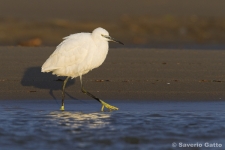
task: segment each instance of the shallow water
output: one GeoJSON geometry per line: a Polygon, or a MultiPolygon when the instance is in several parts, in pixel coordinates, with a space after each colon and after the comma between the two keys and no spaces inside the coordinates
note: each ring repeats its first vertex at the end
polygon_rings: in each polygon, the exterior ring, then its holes
{"type": "Polygon", "coordinates": [[[60,101],[48,100],[0,100],[0,150],[15,149],[19,150],[30,149],[34,150],[52,149],[56,150],[69,149],[89,149],[93,150],[106,149],[156,149],[182,149],[181,146],[186,146],[191,143],[195,148],[188,149],[206,149],[206,147],[211,146],[209,149],[225,149],[225,102],[211,102],[207,101],[195,102],[171,102],[166,101],[162,102],[142,101],[106,101],[120,108],[119,111],[109,112],[100,112],[100,104],[93,100],[80,101],[76,100],[67,100],[65,106],[66,111],[59,111],[60,101]]]}

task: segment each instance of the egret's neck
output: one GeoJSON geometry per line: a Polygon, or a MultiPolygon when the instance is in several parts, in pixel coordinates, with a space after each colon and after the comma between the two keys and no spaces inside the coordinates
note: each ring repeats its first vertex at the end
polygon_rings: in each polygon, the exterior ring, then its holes
{"type": "Polygon", "coordinates": [[[96,37],[93,35],[92,34],[92,38],[95,44],[98,48],[103,48],[103,47],[108,49],[108,41],[104,40],[101,39],[96,37]]]}

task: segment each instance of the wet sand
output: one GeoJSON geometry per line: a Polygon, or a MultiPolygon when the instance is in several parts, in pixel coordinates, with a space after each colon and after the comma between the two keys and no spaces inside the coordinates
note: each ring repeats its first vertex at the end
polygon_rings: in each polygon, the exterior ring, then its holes
{"type": "MultiPolygon", "coordinates": [[[[141,99],[148,100],[225,100],[225,64],[225,51],[207,50],[177,50],[155,49],[110,49],[109,53],[106,60],[103,65],[98,68],[91,71],[83,77],[85,88],[97,96],[106,100],[115,100],[119,99],[130,100],[137,100],[141,99]]],[[[23,47],[0,47],[0,60],[1,65],[0,76],[0,99],[61,99],[61,88],[63,77],[57,77],[50,74],[52,73],[42,73],[40,68],[43,63],[54,50],[54,47],[25,48],[23,47]]],[[[70,80],[66,89],[67,94],[65,99],[92,99],[80,92],[80,82],[78,78],[75,80],[70,80]]]]}

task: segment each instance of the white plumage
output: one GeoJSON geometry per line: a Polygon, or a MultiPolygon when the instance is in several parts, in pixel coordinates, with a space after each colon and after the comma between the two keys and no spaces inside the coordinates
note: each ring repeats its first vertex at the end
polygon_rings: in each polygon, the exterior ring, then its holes
{"type": "Polygon", "coordinates": [[[65,110],[64,109],[65,85],[69,78],[69,77],[74,78],[80,76],[81,83],[82,87],[82,92],[86,94],[99,101],[103,105],[102,110],[105,107],[111,110],[116,110],[119,109],[106,103],[93,95],[84,89],[82,83],[82,75],[86,74],[91,70],[100,66],[104,61],[107,55],[108,51],[108,41],[111,41],[123,44],[122,42],[116,40],[109,36],[109,33],[103,28],[100,27],[95,29],[92,33],[81,33],[73,34],[67,37],[63,38],[64,40],[58,45],[56,49],[45,62],[42,66],[41,72],[52,72],[52,74],[59,76],[67,76],[67,77],[63,84],[62,95],[62,105],[61,110],[65,110]]]}
{"type": "Polygon", "coordinates": [[[51,72],[56,75],[61,76],[69,76],[73,78],[84,75],[85,74],[91,70],[100,66],[104,61],[108,52],[108,41],[105,37],[101,36],[104,35],[108,36],[109,35],[107,31],[105,29],[101,28],[96,28],[91,34],[89,33],[81,33],[73,34],[67,37],[65,37],[63,42],[58,45],[56,49],[53,53],[46,61],[43,65],[42,68],[42,72],[51,72]]]}

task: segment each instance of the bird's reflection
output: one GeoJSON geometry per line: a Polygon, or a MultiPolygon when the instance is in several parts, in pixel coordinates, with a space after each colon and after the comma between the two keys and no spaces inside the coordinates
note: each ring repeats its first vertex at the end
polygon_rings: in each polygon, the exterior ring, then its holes
{"type": "Polygon", "coordinates": [[[51,120],[53,120],[57,122],[58,124],[70,127],[71,128],[76,128],[76,129],[80,128],[85,129],[83,128],[94,129],[103,128],[109,124],[110,122],[110,118],[111,114],[109,113],[102,113],[98,112],[94,113],[87,113],[75,112],[77,113],[69,112],[53,112],[48,115],[53,119],[51,120]]]}

